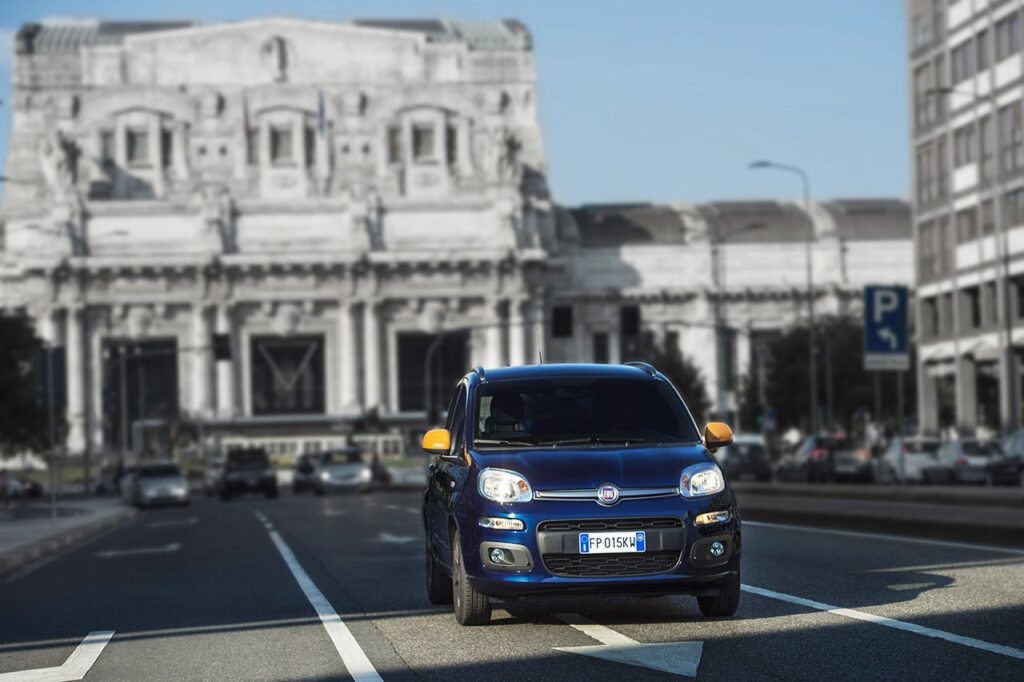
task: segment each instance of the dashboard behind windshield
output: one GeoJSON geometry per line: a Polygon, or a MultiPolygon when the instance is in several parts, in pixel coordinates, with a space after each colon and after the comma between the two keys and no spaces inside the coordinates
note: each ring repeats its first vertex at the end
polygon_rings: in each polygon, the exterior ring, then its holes
{"type": "Polygon", "coordinates": [[[700,440],[697,429],[687,409],[670,385],[662,381],[592,377],[594,378],[538,379],[484,383],[478,390],[474,443],[476,448],[528,446],[552,446],[576,444],[693,443],[700,440]]]}

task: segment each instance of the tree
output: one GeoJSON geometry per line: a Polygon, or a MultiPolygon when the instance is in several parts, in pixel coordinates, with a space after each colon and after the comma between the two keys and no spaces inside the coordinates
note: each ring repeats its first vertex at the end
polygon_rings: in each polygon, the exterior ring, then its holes
{"type": "Polygon", "coordinates": [[[652,336],[646,334],[639,337],[635,346],[627,350],[629,359],[646,362],[654,366],[668,378],[683,397],[692,414],[698,422],[703,422],[706,418],[711,405],[705,386],[705,381],[698,367],[675,346],[660,345],[655,342],[652,336]]]}
{"type": "Polygon", "coordinates": [[[33,325],[25,315],[12,315],[0,312],[0,455],[8,455],[24,450],[43,450],[47,444],[47,417],[44,403],[40,402],[33,365],[33,360],[39,356],[42,345],[34,333],[33,325]]]}
{"type": "MultiPolygon", "coordinates": [[[[896,382],[901,377],[904,382],[904,415],[914,414],[914,378],[912,372],[902,373],[899,378],[888,373],[880,377],[863,369],[863,328],[860,318],[847,316],[830,316],[818,319],[816,326],[816,358],[819,422],[824,430],[856,431],[863,418],[867,416],[896,425],[896,382]],[[831,385],[832,420],[828,421],[828,408],[831,385]],[[876,415],[876,401],[883,414],[876,415]],[[876,378],[880,389],[876,393],[876,378]]],[[[765,385],[763,390],[766,408],[774,411],[779,431],[795,426],[806,431],[809,426],[810,409],[809,402],[808,329],[805,324],[790,328],[764,344],[765,385]]],[[[752,374],[742,387],[741,412],[744,423],[755,423],[762,412],[760,401],[761,391],[757,383],[758,377],[752,374]]]]}

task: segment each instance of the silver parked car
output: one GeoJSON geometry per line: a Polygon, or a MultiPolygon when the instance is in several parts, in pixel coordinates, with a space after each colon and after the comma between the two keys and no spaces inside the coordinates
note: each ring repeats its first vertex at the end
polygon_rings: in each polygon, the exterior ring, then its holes
{"type": "Polygon", "coordinates": [[[189,505],[189,487],[186,479],[178,466],[171,462],[144,463],[138,467],[133,476],[131,502],[141,508],[163,504],[169,504],[185,506],[189,505]]]}
{"type": "Polygon", "coordinates": [[[322,495],[328,492],[341,491],[368,492],[372,489],[373,475],[371,466],[363,460],[360,450],[355,447],[325,452],[315,459],[314,490],[317,495],[322,495]]]}
{"type": "Polygon", "coordinates": [[[939,459],[938,454],[941,444],[937,438],[921,437],[892,438],[875,462],[875,481],[884,484],[907,483],[922,483],[924,469],[937,466],[939,459]]]}
{"type": "Polygon", "coordinates": [[[994,439],[984,440],[968,437],[951,440],[943,443],[938,452],[937,462],[923,469],[922,474],[924,483],[991,483],[990,465],[993,459],[1002,456],[1001,442],[994,439]]]}

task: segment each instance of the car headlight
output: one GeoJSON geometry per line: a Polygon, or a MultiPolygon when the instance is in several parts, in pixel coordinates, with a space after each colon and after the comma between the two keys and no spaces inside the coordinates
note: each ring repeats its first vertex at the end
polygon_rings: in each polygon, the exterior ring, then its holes
{"type": "Polygon", "coordinates": [[[713,494],[723,491],[725,484],[724,478],[719,468],[711,463],[705,462],[692,465],[684,469],[680,478],[679,491],[683,497],[699,497],[713,494]]]}
{"type": "Polygon", "coordinates": [[[528,502],[532,499],[533,493],[528,481],[520,474],[507,470],[490,468],[481,471],[478,481],[478,491],[484,498],[501,503],[528,502]]]}
{"type": "Polygon", "coordinates": [[[320,480],[325,482],[330,480],[331,476],[329,472],[327,471],[323,471],[319,473],[319,478],[320,480]]]}

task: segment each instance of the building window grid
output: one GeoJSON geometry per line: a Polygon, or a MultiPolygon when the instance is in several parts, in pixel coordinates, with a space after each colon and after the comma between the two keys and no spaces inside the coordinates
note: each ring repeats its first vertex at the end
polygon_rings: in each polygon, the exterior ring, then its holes
{"type": "Polygon", "coordinates": [[[997,61],[1002,61],[1020,52],[1021,44],[1020,17],[1018,13],[1014,12],[996,23],[995,32],[996,57],[997,61]]]}
{"type": "Polygon", "coordinates": [[[976,158],[975,151],[975,132],[973,123],[961,127],[954,131],[954,167],[959,168],[974,162],[976,158]]]}

